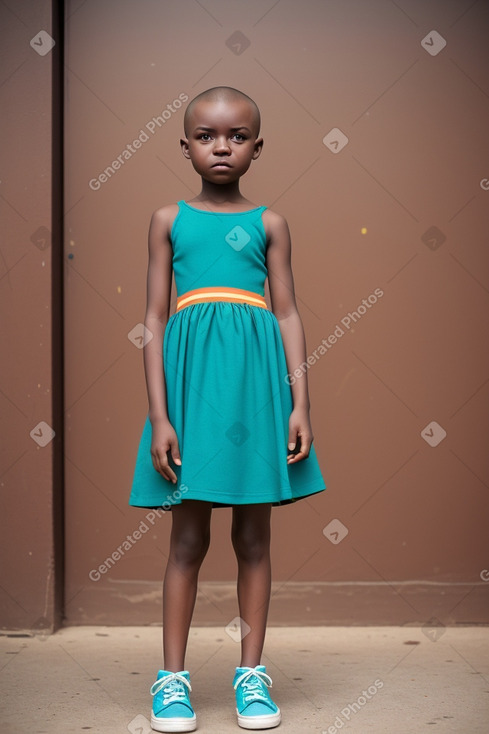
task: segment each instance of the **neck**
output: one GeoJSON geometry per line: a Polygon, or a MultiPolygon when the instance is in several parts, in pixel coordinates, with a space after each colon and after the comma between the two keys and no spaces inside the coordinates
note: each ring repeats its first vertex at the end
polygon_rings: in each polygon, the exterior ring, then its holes
{"type": "Polygon", "coordinates": [[[242,195],[239,188],[239,180],[228,184],[215,184],[204,179],[202,179],[202,186],[200,194],[196,197],[199,201],[211,203],[217,205],[222,205],[228,203],[234,203],[232,204],[242,203],[247,201],[242,195]]]}

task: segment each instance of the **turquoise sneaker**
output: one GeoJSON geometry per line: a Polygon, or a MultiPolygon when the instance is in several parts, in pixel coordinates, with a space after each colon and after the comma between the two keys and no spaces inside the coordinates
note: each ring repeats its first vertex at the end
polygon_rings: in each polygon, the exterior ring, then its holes
{"type": "Polygon", "coordinates": [[[281,711],[272,700],[266,687],[272,687],[272,679],[266,672],[265,666],[259,665],[254,668],[246,667],[237,667],[233,683],[236,695],[238,725],[243,728],[253,730],[265,729],[278,726],[281,721],[281,711]]]}
{"type": "Polygon", "coordinates": [[[189,671],[172,672],[160,670],[157,675],[157,679],[151,687],[150,691],[153,698],[151,721],[151,725],[154,730],[161,732],[193,732],[196,728],[196,717],[189,699],[189,693],[191,689],[189,671]]]}

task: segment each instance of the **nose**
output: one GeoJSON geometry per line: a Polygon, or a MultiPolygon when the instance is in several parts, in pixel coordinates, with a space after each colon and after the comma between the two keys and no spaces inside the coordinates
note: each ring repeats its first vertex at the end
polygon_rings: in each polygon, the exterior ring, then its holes
{"type": "Polygon", "coordinates": [[[221,154],[228,154],[230,150],[229,144],[225,136],[218,136],[215,140],[214,149],[214,153],[221,154]]]}

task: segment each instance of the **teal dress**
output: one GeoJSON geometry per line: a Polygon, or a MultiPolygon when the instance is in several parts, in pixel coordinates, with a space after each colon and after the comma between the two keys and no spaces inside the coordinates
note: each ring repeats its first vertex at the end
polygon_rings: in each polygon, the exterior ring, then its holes
{"type": "MultiPolygon", "coordinates": [[[[163,363],[169,420],[177,434],[182,464],[175,464],[169,454],[169,461],[178,479],[175,485],[154,469],[150,452],[152,427],[147,415],[142,431],[135,464],[129,506],[167,509],[187,499],[208,501],[216,507],[261,503],[283,505],[326,489],[313,444],[307,459],[287,465],[288,422],[293,403],[283,343],[277,318],[270,309],[255,305],[218,300],[189,304],[170,315],[163,339],[163,363]]],[[[263,297],[266,275],[266,237],[262,220],[263,206],[239,213],[216,213],[200,210],[179,200],[179,209],[171,231],[174,276],[178,296],[200,288],[222,286],[250,291],[263,297]]]]}

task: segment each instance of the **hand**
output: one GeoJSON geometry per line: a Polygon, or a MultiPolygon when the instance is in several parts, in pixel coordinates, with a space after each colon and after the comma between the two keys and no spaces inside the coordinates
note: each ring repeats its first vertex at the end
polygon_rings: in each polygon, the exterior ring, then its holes
{"type": "Polygon", "coordinates": [[[177,435],[172,425],[166,419],[152,423],[152,431],[151,454],[154,468],[166,479],[174,483],[177,481],[177,476],[169,464],[168,455],[169,453],[175,464],[181,465],[181,461],[177,435]]]}
{"type": "Polygon", "coordinates": [[[310,452],[313,437],[309,414],[309,410],[305,408],[295,408],[291,413],[289,419],[289,427],[288,446],[289,452],[287,458],[287,464],[295,463],[308,457],[310,452]],[[292,453],[298,448],[297,453],[292,453]]]}

